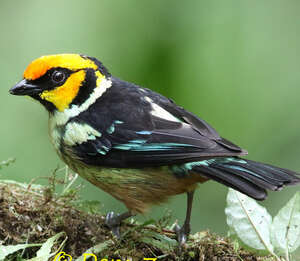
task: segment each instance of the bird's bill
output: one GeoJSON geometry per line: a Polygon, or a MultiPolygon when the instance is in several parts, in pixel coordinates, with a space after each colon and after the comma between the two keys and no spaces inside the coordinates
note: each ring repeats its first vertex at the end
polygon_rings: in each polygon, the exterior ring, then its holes
{"type": "Polygon", "coordinates": [[[12,94],[15,95],[34,95],[40,93],[42,91],[40,87],[34,84],[28,82],[28,80],[24,79],[23,79],[12,88],[8,91],[12,94]]]}

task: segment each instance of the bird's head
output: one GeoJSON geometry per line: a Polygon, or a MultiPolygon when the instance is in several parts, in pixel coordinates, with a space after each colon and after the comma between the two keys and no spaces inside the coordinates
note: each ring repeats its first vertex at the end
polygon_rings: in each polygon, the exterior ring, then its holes
{"type": "Polygon", "coordinates": [[[110,75],[106,68],[95,58],[77,54],[60,54],[56,55],[51,55],[43,56],[31,62],[26,69],[24,73],[24,79],[17,83],[14,87],[10,89],[10,93],[14,95],[27,95],[37,100],[45,106],[50,112],[59,111],[63,111],[69,108],[73,105],[80,105],[85,102],[94,91],[95,88],[101,88],[101,82],[107,80],[110,76],[110,75]]]}

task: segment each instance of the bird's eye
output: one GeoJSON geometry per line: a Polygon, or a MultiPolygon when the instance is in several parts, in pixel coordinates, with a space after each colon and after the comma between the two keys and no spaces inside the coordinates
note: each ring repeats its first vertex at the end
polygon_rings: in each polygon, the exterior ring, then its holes
{"type": "Polygon", "coordinates": [[[52,74],[51,79],[52,77],[53,82],[58,83],[60,83],[64,81],[66,76],[65,75],[63,72],[59,71],[54,71],[52,74]]]}

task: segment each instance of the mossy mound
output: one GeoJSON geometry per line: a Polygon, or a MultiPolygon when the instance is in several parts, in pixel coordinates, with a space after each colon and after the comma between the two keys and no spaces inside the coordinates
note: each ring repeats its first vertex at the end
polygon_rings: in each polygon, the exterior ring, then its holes
{"type": "MultiPolygon", "coordinates": [[[[115,238],[104,224],[104,216],[93,210],[86,211],[89,202],[77,201],[78,190],[69,190],[62,195],[55,194],[52,186],[46,186],[22,184],[11,181],[0,181],[0,239],[2,245],[10,245],[36,243],[42,243],[60,232],[65,232],[65,237],[53,246],[52,251],[60,249],[72,256],[74,260],[86,252],[93,252],[99,257],[98,261],[105,257],[109,260],[115,258],[134,260],[141,260],[145,257],[158,257],[158,260],[210,260],[214,261],[221,260],[233,261],[238,260],[252,261],[259,260],[275,260],[270,257],[259,257],[240,248],[237,243],[229,239],[212,234],[206,231],[191,235],[190,239],[184,248],[178,249],[174,233],[168,225],[171,216],[166,215],[158,221],[150,220],[141,225],[131,219],[121,227],[122,237],[120,241],[115,238]],[[81,207],[85,205],[85,211],[81,207]]],[[[6,260],[26,260],[35,256],[39,247],[31,247],[8,256],[6,260]]]]}

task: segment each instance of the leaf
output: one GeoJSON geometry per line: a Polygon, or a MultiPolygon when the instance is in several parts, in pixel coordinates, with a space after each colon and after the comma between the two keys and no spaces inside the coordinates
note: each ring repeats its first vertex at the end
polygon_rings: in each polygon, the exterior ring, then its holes
{"type": "Polygon", "coordinates": [[[41,244],[20,244],[16,245],[12,245],[6,246],[1,245],[0,248],[0,261],[4,260],[7,256],[14,253],[18,251],[26,248],[31,247],[41,246],[41,244]]]}
{"type": "MultiPolygon", "coordinates": [[[[53,246],[56,242],[61,236],[65,235],[65,233],[63,232],[61,232],[55,235],[50,238],[44,243],[43,244],[39,250],[38,252],[37,250],[36,258],[42,258],[41,260],[47,260],[52,256],[51,251],[51,250],[53,246]]],[[[40,259],[32,259],[32,261],[34,260],[38,260],[40,259]]]]}
{"type": "Polygon", "coordinates": [[[273,254],[273,247],[270,241],[270,229],[272,221],[272,218],[265,208],[261,206],[254,200],[241,193],[238,192],[230,188],[227,197],[227,206],[225,210],[225,213],[227,217],[227,223],[237,236],[247,245],[255,249],[262,250],[267,250],[273,254]]]}
{"type": "Polygon", "coordinates": [[[274,246],[280,253],[284,253],[287,251],[290,253],[296,250],[300,245],[300,192],[297,192],[290,200],[278,213],[274,218],[273,223],[271,227],[271,239],[274,246]]]}
{"type": "Polygon", "coordinates": [[[80,257],[75,260],[76,261],[82,261],[86,260],[84,256],[84,253],[102,254],[100,253],[105,250],[109,246],[113,244],[113,241],[112,240],[108,240],[108,241],[98,244],[86,250],[80,257]]]}
{"type": "Polygon", "coordinates": [[[153,219],[148,219],[150,220],[147,220],[143,223],[140,225],[139,224],[139,228],[143,228],[147,226],[155,224],[157,222],[153,219]]]}
{"type": "Polygon", "coordinates": [[[178,243],[177,241],[166,236],[153,231],[149,231],[144,233],[142,238],[139,239],[139,241],[147,244],[151,245],[156,248],[161,249],[168,251],[169,251],[179,244],[178,243]]]}

